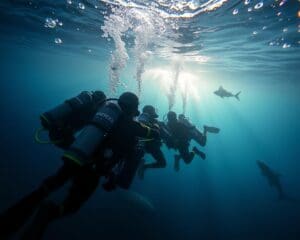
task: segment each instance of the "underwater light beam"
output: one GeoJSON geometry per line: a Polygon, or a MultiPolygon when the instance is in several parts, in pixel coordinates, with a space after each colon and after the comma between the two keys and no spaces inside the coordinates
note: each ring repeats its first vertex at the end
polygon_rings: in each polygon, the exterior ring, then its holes
{"type": "Polygon", "coordinates": [[[173,82],[172,82],[170,87],[169,92],[167,95],[169,107],[169,112],[172,109],[175,103],[176,94],[178,85],[178,81],[180,72],[182,68],[182,65],[180,61],[176,61],[174,64],[174,69],[175,73],[174,75],[173,82]]]}

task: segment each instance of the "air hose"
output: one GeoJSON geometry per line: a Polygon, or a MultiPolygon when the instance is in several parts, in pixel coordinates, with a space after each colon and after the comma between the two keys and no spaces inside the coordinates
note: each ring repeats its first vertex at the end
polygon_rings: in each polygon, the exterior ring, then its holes
{"type": "Polygon", "coordinates": [[[35,131],[35,136],[34,138],[36,143],[43,144],[57,144],[61,142],[63,140],[50,141],[52,140],[43,140],[40,138],[40,134],[41,132],[46,130],[46,129],[42,127],[40,128],[35,131]]]}

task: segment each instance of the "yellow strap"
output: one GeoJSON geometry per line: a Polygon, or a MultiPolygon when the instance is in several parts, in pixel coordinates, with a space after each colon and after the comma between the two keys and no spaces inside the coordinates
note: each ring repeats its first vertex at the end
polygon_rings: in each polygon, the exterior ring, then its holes
{"type": "Polygon", "coordinates": [[[66,153],[62,156],[65,158],[69,158],[67,159],[71,160],[77,164],[81,166],[83,165],[81,161],[79,160],[74,156],[70,154],[66,153]]]}
{"type": "Polygon", "coordinates": [[[41,140],[40,137],[40,133],[45,130],[46,130],[46,129],[42,127],[38,129],[35,132],[35,137],[34,137],[36,142],[40,144],[56,144],[62,141],[62,140],[53,141],[47,140],[41,140]]]}
{"type": "Polygon", "coordinates": [[[149,142],[154,140],[154,138],[149,139],[147,138],[143,139],[141,139],[138,141],[145,142],[149,142]]]}
{"type": "Polygon", "coordinates": [[[48,123],[50,123],[47,117],[43,114],[41,114],[40,117],[46,121],[48,123]]]}
{"type": "Polygon", "coordinates": [[[151,128],[148,126],[142,123],[140,123],[141,125],[142,126],[147,129],[146,139],[147,138],[149,138],[151,134],[151,128]]]}

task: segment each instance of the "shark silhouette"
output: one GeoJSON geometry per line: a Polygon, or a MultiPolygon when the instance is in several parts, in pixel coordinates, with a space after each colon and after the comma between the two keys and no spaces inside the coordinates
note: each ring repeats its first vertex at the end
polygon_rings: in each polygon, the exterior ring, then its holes
{"type": "Polygon", "coordinates": [[[241,92],[240,90],[238,93],[234,94],[233,94],[230,92],[226,90],[221,86],[220,85],[219,89],[214,92],[214,94],[215,94],[220,97],[222,98],[227,97],[234,97],[238,100],[241,100],[239,99],[239,95],[241,92]]]}
{"type": "Polygon", "coordinates": [[[280,179],[280,174],[279,174],[275,172],[267,165],[263,162],[258,160],[256,162],[261,171],[262,175],[267,178],[268,181],[270,186],[273,187],[275,187],[278,193],[279,200],[284,198],[284,195],[280,179]]]}

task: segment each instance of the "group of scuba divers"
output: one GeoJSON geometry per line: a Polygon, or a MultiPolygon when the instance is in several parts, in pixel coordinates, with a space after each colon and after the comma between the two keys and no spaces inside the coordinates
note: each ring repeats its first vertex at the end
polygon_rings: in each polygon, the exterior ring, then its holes
{"type": "MultiPolygon", "coordinates": [[[[169,148],[175,149],[178,153],[174,157],[174,169],[178,171],[181,158],[187,164],[191,162],[196,155],[205,160],[206,155],[195,146],[190,152],[189,147],[192,139],[202,146],[206,145],[207,133],[219,133],[219,128],[204,126],[203,133],[199,130],[182,114],[177,117],[176,113],[172,111],[167,112],[167,121],[159,121],[155,108],[150,105],[144,106],[141,115],[138,109],[139,103],[138,97],[130,92],[125,92],[118,98],[109,98],[101,91],[89,92],[85,91],[41,115],[41,122],[43,129],[48,131],[50,141],[64,150],[62,165],[55,174],[45,179],[39,187],[2,213],[0,215],[0,239],[6,239],[19,230],[36,211],[32,224],[27,227],[21,239],[41,239],[49,223],[56,219],[76,212],[89,198],[94,193],[98,186],[100,178],[104,177],[105,181],[102,185],[106,191],[113,191],[117,186],[128,190],[136,173],[142,178],[146,170],[166,167],[166,159],[161,149],[163,143],[169,148]],[[71,180],[71,186],[64,200],[59,204],[45,199],[53,192],[64,185],[71,180]],[[150,154],[154,158],[154,163],[145,163],[143,159],[146,153],[150,154]]],[[[41,142],[40,135],[36,134],[36,140],[41,142]]]]}

